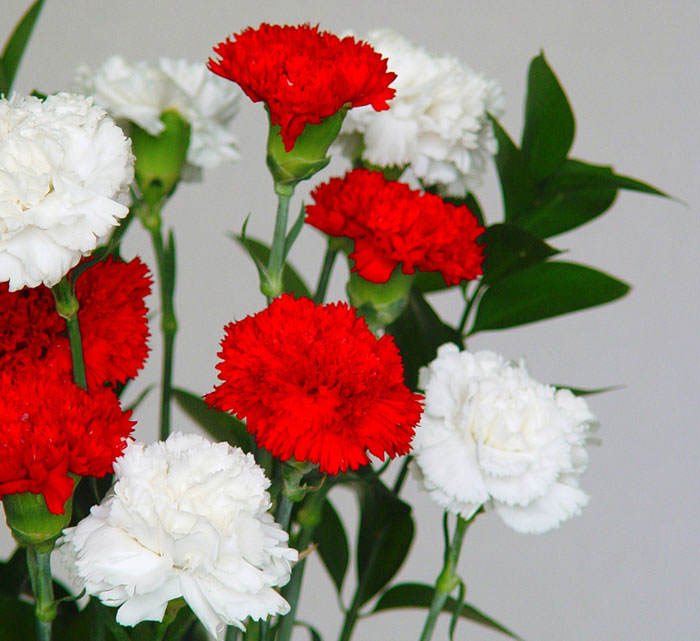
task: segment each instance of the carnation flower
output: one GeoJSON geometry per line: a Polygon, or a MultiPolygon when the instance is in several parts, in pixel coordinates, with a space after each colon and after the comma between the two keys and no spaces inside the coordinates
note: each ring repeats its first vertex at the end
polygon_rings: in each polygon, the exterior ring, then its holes
{"type": "Polygon", "coordinates": [[[95,71],[85,66],[78,69],[76,83],[84,93],[94,95],[96,102],[104,107],[117,119],[134,123],[152,135],[159,135],[164,129],[160,114],[169,109],[174,109],[190,124],[191,130],[187,159],[191,171],[184,176],[195,175],[198,168],[213,168],[226,161],[237,160],[236,139],[231,132],[230,125],[237,112],[240,92],[228,83],[211,75],[203,64],[163,58],[156,65],[142,61],[131,63],[119,56],[112,56],[95,71]]]}
{"type": "Polygon", "coordinates": [[[282,139],[288,152],[292,149],[297,138],[309,123],[316,124],[347,106],[357,107],[369,104],[373,110],[386,110],[395,90],[388,87],[396,75],[387,71],[386,61],[372,47],[349,36],[342,38],[309,25],[291,26],[263,24],[256,29],[248,28],[213,47],[219,59],[209,59],[209,67],[213,72],[238,84],[253,102],[264,101],[269,111],[271,123],[280,126],[282,139]]]}
{"type": "MultiPolygon", "coordinates": [[[[150,294],[151,280],[146,266],[138,257],[129,262],[123,262],[109,258],[85,270],[76,281],[76,294],[80,307],[78,315],[89,387],[125,382],[134,377],[143,365],[148,354],[147,339],[149,335],[145,297],[150,294]]],[[[0,370],[13,375],[40,367],[69,377],[72,370],[72,361],[65,321],[57,314],[52,292],[43,286],[11,293],[5,283],[0,285],[0,370]]]]}
{"type": "Polygon", "coordinates": [[[288,603],[272,588],[288,583],[291,563],[297,560],[297,551],[287,547],[287,536],[268,512],[271,504],[267,489],[270,483],[252,456],[225,443],[210,443],[200,436],[174,433],[165,441],[152,444],[130,443],[123,456],[115,464],[115,485],[104,501],[76,526],[65,530],[61,549],[76,575],[83,581],[87,593],[98,597],[106,606],[120,606],[115,620],[122,625],[134,625],[145,620],[162,620],[168,601],[182,596],[216,640],[223,641],[227,624],[242,628],[244,618],[260,619],[289,611],[288,603]]]}
{"type": "Polygon", "coordinates": [[[320,470],[332,474],[369,463],[368,452],[378,457],[408,453],[413,430],[421,413],[420,396],[412,393],[404,384],[402,360],[391,336],[376,339],[363,319],[345,302],[320,306],[307,299],[283,295],[263,311],[227,326],[217,366],[222,383],[205,398],[212,405],[247,420],[247,427],[259,444],[281,460],[294,459],[319,464],[320,470]]]}
{"type": "Polygon", "coordinates": [[[8,281],[12,291],[41,284],[53,286],[85,255],[90,253],[127,212],[127,208],[115,200],[133,179],[133,161],[128,140],[102,109],[94,106],[90,98],[62,93],[41,100],[33,97],[15,97],[9,100],[0,99],[0,282],[8,281]]]}
{"type": "Polygon", "coordinates": [[[472,279],[480,275],[483,253],[476,240],[484,230],[466,206],[458,206],[445,202],[438,196],[413,190],[405,184],[386,180],[380,172],[355,169],[342,178],[334,178],[316,188],[312,193],[314,204],[308,205],[306,222],[333,236],[344,236],[354,240],[354,251],[349,255],[355,262],[354,271],[367,280],[378,283],[385,283],[399,263],[404,274],[413,274],[416,270],[440,272],[448,285],[454,285],[465,279],[472,279]]]}
{"type": "Polygon", "coordinates": [[[558,526],[563,521],[579,513],[589,500],[577,483],[588,462],[585,444],[595,421],[584,400],[563,389],[557,390],[532,379],[522,363],[512,363],[491,352],[459,352],[455,346],[448,344],[441,347],[435,360],[421,371],[420,386],[426,391],[425,410],[413,442],[413,450],[422,482],[432,498],[444,509],[468,518],[482,505],[492,506],[508,526],[520,532],[540,533],[558,526]]]}
{"type": "Polygon", "coordinates": [[[107,388],[97,388],[88,393],[63,377],[27,375],[10,379],[5,373],[0,378],[2,392],[0,398],[0,497],[11,494],[29,492],[43,495],[50,513],[63,514],[65,503],[72,494],[74,481],[71,475],[100,477],[112,471],[113,462],[121,453],[134,424],[130,419],[131,412],[122,412],[115,394],[107,388]]]}
{"type": "Polygon", "coordinates": [[[390,30],[377,30],[369,34],[368,41],[383,55],[389,58],[388,68],[397,74],[396,95],[388,111],[377,113],[365,108],[352,111],[345,120],[341,138],[351,150],[358,146],[352,142],[360,134],[362,158],[375,166],[409,166],[425,186],[436,186],[446,195],[461,197],[479,186],[487,163],[496,150],[496,144],[488,116],[498,117],[503,113],[504,101],[501,86],[471,70],[455,58],[435,56],[412,44],[402,36],[390,30]]]}

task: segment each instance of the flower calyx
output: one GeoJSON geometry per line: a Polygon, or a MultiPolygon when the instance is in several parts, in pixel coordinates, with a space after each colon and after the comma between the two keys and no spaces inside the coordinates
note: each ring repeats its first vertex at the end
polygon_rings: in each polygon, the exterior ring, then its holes
{"type": "Polygon", "coordinates": [[[64,528],[69,525],[72,513],[72,495],[64,505],[64,510],[62,514],[55,514],[49,511],[44,495],[28,492],[7,495],[2,499],[7,523],[16,542],[21,546],[31,546],[42,552],[47,552],[53,549],[54,543],[61,534],[64,528]]]}
{"type": "Polygon", "coordinates": [[[399,317],[407,305],[415,275],[407,275],[402,272],[400,265],[394,271],[386,283],[373,283],[352,272],[346,289],[351,303],[365,319],[371,330],[375,333],[389,325],[399,317]]]}

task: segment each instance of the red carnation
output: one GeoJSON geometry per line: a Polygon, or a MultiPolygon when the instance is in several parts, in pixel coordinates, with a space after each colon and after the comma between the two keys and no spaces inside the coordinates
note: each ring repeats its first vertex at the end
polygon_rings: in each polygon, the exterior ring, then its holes
{"type": "Polygon", "coordinates": [[[421,412],[421,396],[413,393],[404,385],[402,360],[392,338],[387,335],[377,339],[354,309],[344,303],[320,306],[307,299],[283,295],[263,311],[226,326],[218,367],[221,384],[205,398],[209,404],[247,420],[248,430],[256,437],[256,442],[281,460],[292,458],[319,464],[320,470],[332,474],[369,463],[368,452],[378,457],[406,454],[421,412]]]}
{"type": "Polygon", "coordinates": [[[134,424],[130,419],[131,412],[122,412],[117,397],[110,389],[98,388],[88,393],[62,377],[44,376],[38,377],[28,373],[11,378],[6,374],[0,378],[1,389],[0,402],[0,497],[10,494],[29,492],[43,495],[51,513],[63,514],[65,502],[72,494],[74,482],[70,475],[101,477],[112,471],[113,462],[122,452],[134,424]]]}
{"type": "Polygon", "coordinates": [[[290,152],[307,123],[316,124],[339,111],[342,107],[370,105],[377,111],[388,109],[388,102],[396,92],[389,85],[397,75],[387,71],[387,61],[367,43],[357,41],[349,36],[342,38],[309,25],[291,26],[262,24],[256,29],[248,28],[214,47],[214,51],[221,59],[209,59],[208,66],[214,73],[238,83],[253,102],[264,101],[268,107],[272,124],[280,126],[285,149],[290,152]]]}
{"type": "MultiPolygon", "coordinates": [[[[151,281],[146,265],[137,258],[127,263],[109,258],[88,268],[76,281],[76,293],[80,306],[78,314],[88,381],[90,386],[125,382],[135,376],[144,363],[148,353],[147,339],[149,335],[145,297],[150,293],[151,281]]],[[[39,364],[46,370],[70,374],[72,370],[71,353],[64,320],[56,313],[52,292],[44,286],[12,292],[8,291],[7,283],[2,283],[0,290],[0,370],[16,373],[39,364]]]]}
{"type": "Polygon", "coordinates": [[[414,190],[400,182],[386,180],[381,173],[357,168],[341,178],[335,178],[315,188],[312,194],[315,204],[308,205],[306,222],[333,236],[345,236],[355,241],[354,251],[350,256],[355,262],[354,271],[367,280],[377,283],[385,283],[399,263],[404,274],[413,274],[416,270],[440,272],[448,285],[454,285],[465,279],[473,279],[482,273],[483,250],[475,241],[484,230],[467,207],[450,204],[435,195],[414,190]]]}

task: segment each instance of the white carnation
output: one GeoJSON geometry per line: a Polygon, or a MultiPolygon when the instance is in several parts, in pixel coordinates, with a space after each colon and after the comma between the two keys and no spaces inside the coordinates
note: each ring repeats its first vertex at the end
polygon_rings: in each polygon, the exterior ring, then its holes
{"type": "Polygon", "coordinates": [[[168,601],[182,596],[210,633],[219,640],[224,640],[226,624],[242,627],[244,618],[260,619],[289,611],[288,603],[272,588],[288,583],[292,561],[297,561],[297,552],[287,547],[288,536],[269,514],[270,498],[266,490],[270,483],[252,456],[224,443],[212,443],[199,436],[174,433],[166,441],[152,444],[130,443],[122,457],[115,462],[115,485],[103,502],[75,527],[65,530],[60,549],[84,584],[87,593],[99,597],[105,605],[118,606],[117,622],[131,626],[145,620],[162,620],[168,601]]]}
{"type": "Polygon", "coordinates": [[[0,282],[9,281],[10,290],[41,285],[53,286],[85,255],[94,250],[98,243],[129,210],[117,200],[133,179],[133,161],[129,141],[104,110],[93,105],[93,100],[81,96],[62,93],[44,99],[15,96],[9,100],[0,99],[0,282]]]}
{"type": "Polygon", "coordinates": [[[191,170],[184,175],[192,175],[194,170],[213,168],[224,162],[238,159],[239,155],[236,149],[236,139],[231,132],[230,125],[237,112],[240,92],[236,85],[209,72],[204,64],[163,58],[156,65],[141,61],[132,63],[119,56],[112,56],[95,72],[85,65],[77,70],[76,84],[84,93],[94,95],[97,102],[105,108],[117,119],[134,123],[152,135],[157,135],[163,131],[164,126],[160,118],[164,111],[174,108],[191,126],[191,135],[187,158],[191,170]]]}
{"type": "Polygon", "coordinates": [[[392,85],[397,91],[387,111],[376,112],[369,106],[348,111],[341,133],[341,142],[350,154],[359,142],[363,160],[377,166],[408,166],[424,186],[436,186],[443,194],[460,197],[479,186],[487,163],[497,148],[488,114],[499,117],[505,108],[501,86],[471,70],[455,58],[434,56],[411,43],[401,35],[388,29],[371,31],[366,40],[388,60],[388,68],[398,75],[392,85]]]}
{"type": "Polygon", "coordinates": [[[421,371],[420,385],[426,392],[424,412],[413,442],[413,451],[422,483],[433,499],[444,509],[468,519],[482,505],[493,508],[510,527],[521,532],[539,533],[558,526],[561,522],[579,513],[589,498],[579,487],[578,480],[587,464],[586,441],[595,421],[584,400],[563,389],[557,390],[532,379],[522,363],[512,363],[491,352],[460,352],[455,345],[441,346],[435,360],[421,371]]]}

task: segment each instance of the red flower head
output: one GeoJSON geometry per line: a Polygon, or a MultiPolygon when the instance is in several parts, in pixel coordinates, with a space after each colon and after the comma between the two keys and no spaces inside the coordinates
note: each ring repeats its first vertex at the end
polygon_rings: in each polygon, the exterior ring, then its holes
{"type": "Polygon", "coordinates": [[[483,250],[476,242],[483,229],[466,205],[458,206],[446,202],[436,195],[413,190],[407,184],[386,180],[381,173],[357,168],[341,178],[335,178],[315,188],[312,194],[315,203],[307,206],[306,222],[332,236],[345,236],[355,241],[354,251],[350,256],[355,262],[354,271],[367,280],[377,283],[385,283],[400,263],[404,274],[413,274],[416,270],[440,272],[448,285],[454,285],[465,279],[473,279],[482,273],[483,250]]]}
{"type": "MultiPolygon", "coordinates": [[[[150,293],[151,281],[146,265],[137,258],[127,263],[108,259],[87,269],[76,281],[76,293],[80,306],[78,313],[88,380],[90,387],[124,382],[135,376],[144,363],[148,353],[147,339],[149,335],[144,298],[150,293]]],[[[0,370],[17,373],[28,367],[35,367],[40,363],[43,368],[70,375],[72,364],[69,344],[64,320],[56,313],[52,292],[44,286],[9,293],[7,284],[2,283],[0,289],[0,370]]]]}
{"type": "Polygon", "coordinates": [[[122,412],[117,397],[110,389],[98,388],[88,393],[62,377],[46,376],[36,377],[28,372],[18,377],[0,376],[1,391],[0,402],[0,497],[10,494],[29,492],[43,495],[51,513],[63,514],[65,502],[72,494],[74,482],[69,474],[100,477],[112,471],[113,462],[121,453],[134,424],[130,419],[131,412],[122,412]]]}
{"type": "Polygon", "coordinates": [[[213,72],[238,84],[253,102],[264,101],[268,107],[272,124],[281,126],[281,135],[287,152],[293,148],[295,141],[308,123],[316,124],[339,111],[342,107],[370,105],[377,111],[388,109],[388,102],[396,92],[388,86],[397,76],[387,70],[387,61],[367,43],[357,41],[349,36],[342,38],[309,25],[291,26],[262,24],[256,29],[248,28],[213,47],[220,60],[210,59],[207,64],[213,72]]]}
{"type": "Polygon", "coordinates": [[[247,420],[247,427],[259,444],[281,460],[292,458],[319,464],[321,470],[332,474],[369,463],[368,452],[378,457],[406,454],[421,412],[420,396],[411,392],[403,383],[403,364],[392,337],[386,335],[378,341],[352,307],[344,303],[320,306],[307,299],[283,295],[263,311],[227,326],[217,367],[221,384],[205,398],[209,404],[247,420]]]}

